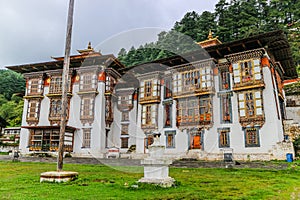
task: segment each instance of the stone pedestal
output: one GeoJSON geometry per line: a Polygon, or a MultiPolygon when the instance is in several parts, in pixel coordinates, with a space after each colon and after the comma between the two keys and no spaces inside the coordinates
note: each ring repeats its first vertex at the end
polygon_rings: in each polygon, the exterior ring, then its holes
{"type": "Polygon", "coordinates": [[[139,180],[139,182],[159,185],[162,187],[170,187],[174,184],[175,180],[173,178],[169,177],[169,166],[172,162],[172,161],[163,157],[165,146],[161,145],[160,144],[159,139],[159,135],[155,135],[157,136],[154,138],[154,142],[149,148],[149,157],[141,161],[141,163],[144,167],[144,177],[139,180]]]}
{"type": "Polygon", "coordinates": [[[78,173],[77,172],[65,171],[57,172],[59,171],[51,171],[47,172],[41,173],[40,178],[40,182],[58,182],[58,183],[62,182],[66,182],[71,181],[77,178],[78,177],[78,173]]]}

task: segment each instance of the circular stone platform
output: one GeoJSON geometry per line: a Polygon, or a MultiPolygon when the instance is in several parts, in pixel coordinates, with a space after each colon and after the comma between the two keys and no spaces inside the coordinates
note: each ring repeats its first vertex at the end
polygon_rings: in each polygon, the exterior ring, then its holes
{"type": "Polygon", "coordinates": [[[58,183],[62,182],[66,182],[74,180],[78,177],[78,173],[77,172],[65,171],[57,172],[59,171],[51,171],[47,172],[41,173],[40,178],[40,182],[58,182],[58,183]]]}

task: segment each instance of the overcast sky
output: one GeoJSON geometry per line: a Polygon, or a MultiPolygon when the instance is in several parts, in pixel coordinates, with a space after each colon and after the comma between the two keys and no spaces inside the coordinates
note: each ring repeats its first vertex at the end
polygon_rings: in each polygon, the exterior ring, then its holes
{"type": "MultiPolygon", "coordinates": [[[[137,48],[139,44],[151,41],[156,40],[156,34],[163,30],[168,30],[189,11],[195,11],[201,13],[206,10],[210,11],[214,11],[214,6],[218,0],[75,0],[75,4],[72,39],[72,54],[77,54],[76,49],[85,49],[89,40],[93,46],[100,50],[104,54],[112,53],[116,55],[121,47],[128,49],[134,44],[137,48]]],[[[0,69],[5,66],[32,63],[44,61],[49,61],[51,56],[63,56],[64,52],[67,12],[69,0],[0,0],[0,69]]]]}

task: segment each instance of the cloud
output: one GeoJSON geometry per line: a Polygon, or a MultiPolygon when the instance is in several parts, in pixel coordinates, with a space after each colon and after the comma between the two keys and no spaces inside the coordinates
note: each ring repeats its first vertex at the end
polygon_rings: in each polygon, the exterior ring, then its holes
{"type": "MultiPolygon", "coordinates": [[[[124,38],[125,42],[110,42],[113,47],[105,46],[103,43],[113,36],[134,29],[141,29],[147,27],[157,27],[157,30],[167,30],[171,28],[175,22],[181,19],[186,12],[194,10],[200,13],[205,10],[213,10],[216,0],[207,1],[201,0],[104,0],[75,0],[74,20],[72,38],[72,53],[75,54],[77,49],[81,49],[86,47],[89,40],[94,44],[102,44],[103,51],[110,54],[109,50],[116,54],[118,46],[128,48],[130,37],[124,38]]],[[[5,66],[46,61],[50,60],[50,56],[62,56],[64,52],[66,24],[68,4],[69,0],[27,0],[25,1],[13,0],[8,1],[0,0],[0,69],[5,66]]],[[[156,32],[153,36],[142,33],[146,42],[155,37],[156,32]]],[[[139,39],[135,41],[138,44],[143,42],[139,39]]]]}

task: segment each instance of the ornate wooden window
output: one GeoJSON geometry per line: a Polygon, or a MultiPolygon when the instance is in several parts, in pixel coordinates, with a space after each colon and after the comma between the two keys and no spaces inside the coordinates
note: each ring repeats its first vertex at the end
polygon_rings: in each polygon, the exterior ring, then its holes
{"type": "Polygon", "coordinates": [[[90,73],[83,73],[85,74],[81,74],[80,79],[80,91],[89,91],[94,90],[98,87],[96,85],[97,83],[97,78],[96,74],[90,73]]]}
{"type": "Polygon", "coordinates": [[[120,120],[125,121],[129,121],[129,112],[122,112],[122,119],[120,120]]]}
{"type": "Polygon", "coordinates": [[[261,80],[262,77],[261,74],[260,60],[258,59],[252,59],[248,60],[244,60],[236,63],[233,63],[233,68],[234,82],[235,84],[246,83],[250,81],[261,80]]]}
{"type": "Polygon", "coordinates": [[[132,94],[125,94],[127,95],[122,95],[118,96],[118,104],[120,108],[130,109],[133,105],[132,105],[133,103],[132,94]]]}
{"type": "Polygon", "coordinates": [[[43,88],[43,83],[42,78],[31,78],[33,79],[29,79],[28,82],[27,91],[27,95],[35,95],[40,94],[44,91],[42,90],[43,88]]]}
{"type": "Polygon", "coordinates": [[[230,147],[230,140],[229,138],[230,128],[220,128],[218,129],[219,139],[219,148],[221,148],[230,147]]]}
{"type": "Polygon", "coordinates": [[[90,148],[91,146],[91,129],[89,128],[85,129],[81,129],[83,130],[83,137],[82,144],[82,148],[90,148]]]}
{"type": "Polygon", "coordinates": [[[111,96],[106,96],[105,99],[106,97],[105,108],[105,113],[106,125],[108,126],[112,123],[113,119],[113,111],[112,107],[111,96]]]}
{"type": "MultiPolygon", "coordinates": [[[[60,134],[58,129],[35,129],[30,131],[29,151],[56,151],[58,150],[59,142],[59,136],[60,134]]],[[[65,134],[65,142],[64,140],[65,151],[72,151],[73,147],[73,133],[67,132],[65,134]],[[66,138],[67,139],[69,140],[67,142],[66,138]]]]}
{"type": "Polygon", "coordinates": [[[82,97],[81,100],[81,105],[80,118],[83,119],[93,119],[94,117],[94,98],[92,97],[82,97]]]}
{"type": "Polygon", "coordinates": [[[152,134],[147,134],[145,139],[144,140],[145,147],[147,150],[149,146],[153,144],[154,140],[154,138],[152,134]]]}
{"type": "Polygon", "coordinates": [[[164,90],[165,88],[164,93],[164,98],[167,99],[172,97],[172,81],[169,79],[165,79],[165,83],[164,90]]]}
{"type": "Polygon", "coordinates": [[[146,124],[151,124],[152,120],[151,119],[151,104],[150,106],[146,106],[146,124]]]}
{"type": "Polygon", "coordinates": [[[213,79],[211,67],[203,67],[199,69],[195,69],[174,74],[173,77],[173,83],[174,87],[173,90],[175,94],[187,92],[195,92],[195,90],[204,90],[204,91],[208,90],[212,88],[213,84],[212,77],[213,79]]]}
{"type": "Polygon", "coordinates": [[[175,148],[175,139],[176,131],[165,131],[166,141],[166,148],[175,148]]]}
{"type": "Polygon", "coordinates": [[[28,101],[27,116],[27,122],[32,121],[37,121],[39,120],[40,108],[40,100],[38,99],[31,99],[28,101]]]}
{"type": "Polygon", "coordinates": [[[212,117],[212,113],[211,98],[207,96],[204,96],[199,99],[199,97],[195,97],[179,99],[178,102],[178,106],[177,110],[178,114],[177,119],[178,125],[201,124],[205,124],[210,122],[212,117]]]}
{"type": "Polygon", "coordinates": [[[144,88],[145,93],[145,97],[149,97],[152,96],[152,81],[145,81],[145,87],[144,85],[145,90],[144,88]]]}
{"type": "Polygon", "coordinates": [[[263,111],[262,96],[261,91],[247,91],[242,93],[241,93],[238,95],[239,99],[239,111],[240,117],[252,118],[257,116],[261,116],[263,115],[263,111]]]}
{"type": "Polygon", "coordinates": [[[142,125],[156,125],[156,105],[154,104],[150,104],[152,105],[143,105],[142,112],[142,125]]]}
{"type": "Polygon", "coordinates": [[[115,83],[115,82],[114,78],[108,75],[106,76],[105,89],[105,93],[112,93],[114,89],[115,83]]]}
{"type": "Polygon", "coordinates": [[[193,129],[189,131],[189,136],[190,140],[189,149],[202,149],[203,147],[202,148],[203,136],[203,132],[197,129],[193,129]]]}
{"type": "Polygon", "coordinates": [[[128,146],[129,140],[129,138],[127,137],[122,137],[121,140],[121,148],[128,148],[129,144],[128,146]]]}
{"type": "Polygon", "coordinates": [[[164,127],[171,127],[172,125],[172,104],[165,104],[164,107],[164,127]]]}
{"type": "Polygon", "coordinates": [[[245,147],[258,147],[260,146],[259,137],[259,129],[257,128],[245,128],[245,147]]]}
{"type": "Polygon", "coordinates": [[[221,103],[221,123],[231,123],[232,121],[232,106],[231,99],[232,93],[225,93],[223,94],[219,94],[221,103]]]}
{"type": "Polygon", "coordinates": [[[53,118],[60,119],[61,115],[61,99],[51,99],[50,103],[50,107],[49,118],[53,118]]]}
{"type": "Polygon", "coordinates": [[[57,94],[58,93],[62,93],[62,77],[60,76],[52,76],[50,80],[50,86],[49,93],[53,93],[57,94]]]}
{"type": "Polygon", "coordinates": [[[145,100],[157,100],[155,101],[159,102],[160,92],[160,86],[158,80],[159,79],[151,79],[153,80],[149,80],[141,81],[140,86],[140,102],[143,102],[145,100]]]}
{"type": "Polygon", "coordinates": [[[220,74],[220,90],[229,90],[230,88],[230,72],[228,71],[221,71],[220,74]]]}

